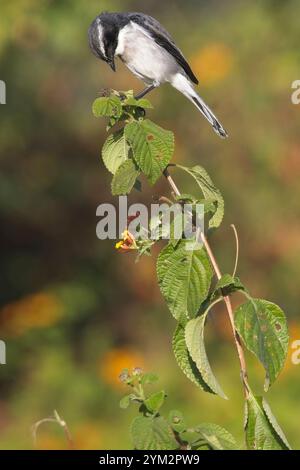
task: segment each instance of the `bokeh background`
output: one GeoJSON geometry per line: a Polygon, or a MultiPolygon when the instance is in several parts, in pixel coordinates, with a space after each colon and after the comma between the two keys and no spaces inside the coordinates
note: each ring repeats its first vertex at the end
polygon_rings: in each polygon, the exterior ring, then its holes
{"type": "MultiPolygon", "coordinates": [[[[93,118],[90,106],[102,87],[140,90],[142,85],[119,62],[117,75],[91,54],[87,42],[87,28],[101,10],[141,11],[157,17],[173,35],[191,63],[200,81],[200,92],[229,131],[230,139],[221,141],[187,100],[167,86],[153,92],[151,98],[155,107],[149,117],[176,133],[175,161],[190,165],[201,162],[223,192],[226,202],[225,221],[211,241],[223,270],[232,271],[235,251],[230,223],[235,223],[240,237],[241,252],[238,273],[254,295],[277,302],[287,313],[292,339],[300,339],[299,307],[300,201],[300,142],[299,129],[300,107],[291,103],[291,83],[300,77],[299,25],[300,3],[296,0],[219,1],[189,0],[183,1],[131,0],[12,0],[1,4],[0,29],[0,78],[7,83],[7,105],[0,105],[0,224],[1,281],[0,286],[0,338],[7,342],[7,365],[0,365],[0,448],[33,449],[31,425],[57,411],[66,420],[78,449],[130,448],[129,423],[136,410],[122,411],[117,406],[124,391],[117,378],[123,367],[139,366],[160,375],[160,384],[170,394],[165,410],[176,408],[185,412],[190,423],[209,421],[224,425],[242,442],[243,403],[238,368],[227,319],[223,308],[216,310],[208,325],[207,342],[212,365],[230,400],[226,402],[219,398],[205,394],[188,382],[175,363],[171,348],[174,323],[159,292],[155,277],[155,258],[144,258],[136,265],[133,256],[119,254],[111,241],[100,242],[96,237],[96,207],[102,202],[116,202],[110,194],[110,179],[100,159],[100,150],[105,138],[105,122],[93,118]]],[[[293,447],[300,449],[299,424],[300,367],[293,365],[289,357],[284,372],[268,394],[268,400],[293,447]]],[[[57,425],[49,423],[40,428],[37,445],[41,449],[67,448],[63,432],[57,425]]],[[[263,370],[251,356],[247,355],[252,386],[258,394],[262,392],[263,370]]],[[[142,195],[134,194],[130,199],[151,202],[151,198],[169,192],[163,181],[151,189],[145,185],[142,195]]],[[[179,173],[177,181],[187,193],[189,189],[179,173]]]]}

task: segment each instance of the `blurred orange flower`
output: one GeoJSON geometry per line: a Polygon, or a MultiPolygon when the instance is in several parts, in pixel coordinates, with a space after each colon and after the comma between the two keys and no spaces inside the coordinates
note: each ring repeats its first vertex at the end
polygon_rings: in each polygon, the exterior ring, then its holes
{"type": "Polygon", "coordinates": [[[199,50],[191,60],[193,70],[195,74],[199,79],[200,83],[207,85],[212,85],[220,81],[221,81],[229,75],[232,69],[233,63],[233,55],[231,49],[223,43],[212,43],[199,50]]]}
{"type": "Polygon", "coordinates": [[[63,437],[52,436],[52,435],[47,433],[42,435],[38,438],[36,448],[39,450],[67,450],[66,443],[63,437]]]}
{"type": "Polygon", "coordinates": [[[101,358],[99,362],[99,372],[101,377],[105,383],[112,386],[116,388],[123,386],[123,385],[119,379],[119,376],[123,369],[127,369],[131,370],[134,368],[139,367],[144,368],[144,361],[141,355],[137,352],[130,349],[124,348],[118,348],[106,352],[101,358]]]}
{"type": "Polygon", "coordinates": [[[23,334],[33,328],[40,328],[47,327],[57,322],[61,317],[63,310],[63,305],[54,295],[46,293],[39,293],[27,296],[19,301],[13,302],[3,307],[0,312],[0,323],[3,333],[12,336],[18,336],[23,334]]]}
{"type": "Polygon", "coordinates": [[[76,430],[74,436],[74,445],[75,449],[84,450],[96,450],[101,448],[102,434],[100,427],[97,423],[87,422],[80,425],[76,430]]]}

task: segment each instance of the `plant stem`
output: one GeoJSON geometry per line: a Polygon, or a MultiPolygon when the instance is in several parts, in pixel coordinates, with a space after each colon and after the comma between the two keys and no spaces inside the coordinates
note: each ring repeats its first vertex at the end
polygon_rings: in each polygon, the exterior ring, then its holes
{"type": "MultiPolygon", "coordinates": [[[[240,365],[240,373],[244,391],[245,398],[247,399],[249,395],[249,388],[247,370],[244,352],[241,340],[235,328],[234,321],[234,316],[231,301],[229,296],[223,295],[224,300],[228,314],[232,330],[237,351],[240,365]]],[[[218,264],[207,239],[203,231],[200,231],[200,237],[206,250],[218,280],[221,279],[222,275],[218,264]]],[[[180,191],[172,177],[169,173],[167,168],[164,171],[164,175],[173,191],[177,196],[180,196],[180,191]]]]}
{"type": "Polygon", "coordinates": [[[234,233],[236,244],[236,252],[235,263],[232,276],[235,277],[238,265],[239,255],[239,241],[238,234],[236,228],[234,224],[231,224],[231,227],[234,233]]]}
{"type": "Polygon", "coordinates": [[[70,450],[75,450],[75,447],[73,439],[68,427],[65,421],[61,419],[56,410],[54,410],[54,417],[46,418],[41,420],[37,422],[32,426],[32,430],[34,445],[37,446],[37,433],[40,426],[45,423],[50,422],[58,423],[62,428],[64,432],[68,445],[70,450]]]}

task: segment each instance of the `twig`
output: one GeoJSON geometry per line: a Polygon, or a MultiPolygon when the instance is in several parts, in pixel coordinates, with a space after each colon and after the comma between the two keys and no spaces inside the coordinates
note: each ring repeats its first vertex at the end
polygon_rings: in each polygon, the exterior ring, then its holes
{"type": "MultiPolygon", "coordinates": [[[[249,395],[249,388],[247,371],[245,358],[243,349],[240,338],[235,328],[234,321],[234,316],[231,301],[229,296],[224,295],[223,297],[227,310],[231,326],[238,355],[240,366],[241,378],[243,386],[245,398],[247,399],[249,395]]],[[[200,232],[200,237],[206,250],[218,280],[221,279],[222,275],[220,269],[206,237],[203,231],[200,232]]],[[[178,196],[180,196],[180,191],[175,182],[169,173],[168,169],[164,169],[164,174],[173,192],[178,196]]]]}
{"type": "Polygon", "coordinates": [[[160,196],[159,198],[159,202],[167,203],[167,204],[172,206],[173,205],[173,201],[172,201],[168,198],[164,196],[160,196]]]}
{"type": "Polygon", "coordinates": [[[236,252],[235,263],[233,272],[232,276],[235,277],[238,265],[239,255],[239,241],[238,234],[236,228],[234,224],[231,224],[230,226],[232,229],[234,233],[236,244],[236,252]]]}
{"type": "Polygon", "coordinates": [[[75,448],[74,442],[68,427],[65,421],[62,419],[61,418],[56,410],[54,410],[54,415],[59,425],[63,428],[67,441],[71,450],[75,448]]]}
{"type": "Polygon", "coordinates": [[[66,423],[59,415],[55,409],[54,411],[54,417],[45,418],[37,422],[33,425],[31,429],[32,431],[34,446],[37,447],[37,432],[40,426],[45,423],[49,422],[53,422],[58,424],[62,427],[65,434],[66,439],[68,443],[69,449],[74,450],[75,448],[73,439],[66,423]]]}

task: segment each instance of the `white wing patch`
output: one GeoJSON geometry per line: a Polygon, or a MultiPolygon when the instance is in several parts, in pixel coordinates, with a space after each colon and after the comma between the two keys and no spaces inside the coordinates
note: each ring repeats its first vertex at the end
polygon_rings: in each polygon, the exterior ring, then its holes
{"type": "Polygon", "coordinates": [[[99,19],[97,21],[97,26],[98,34],[99,44],[101,52],[102,53],[105,58],[106,56],[106,55],[103,42],[103,28],[101,23],[99,19]]]}
{"type": "Polygon", "coordinates": [[[135,23],[131,21],[130,23],[120,30],[118,37],[118,45],[115,52],[115,55],[120,56],[124,55],[125,50],[128,40],[130,41],[132,37],[130,36],[133,35],[137,40],[141,34],[146,37],[152,40],[153,42],[153,40],[150,34],[146,30],[135,23]]]}
{"type": "Polygon", "coordinates": [[[156,86],[167,81],[170,81],[174,74],[179,71],[179,67],[174,58],[168,52],[155,42],[150,33],[142,27],[133,22],[131,22],[120,30],[118,38],[118,45],[115,52],[115,56],[120,56],[125,65],[131,70],[134,75],[141,79],[147,84],[153,84],[156,86]]]}

